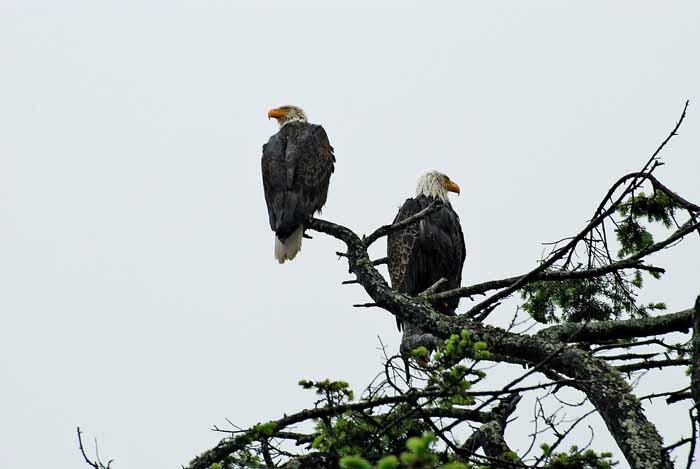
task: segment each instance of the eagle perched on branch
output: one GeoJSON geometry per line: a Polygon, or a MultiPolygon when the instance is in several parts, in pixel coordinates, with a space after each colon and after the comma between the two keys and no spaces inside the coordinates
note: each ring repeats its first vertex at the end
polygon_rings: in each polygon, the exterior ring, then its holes
{"type": "MultiPolygon", "coordinates": [[[[388,265],[392,288],[400,292],[415,295],[422,293],[442,278],[447,280],[437,291],[458,288],[461,284],[462,270],[466,255],[464,238],[459,218],[449,202],[448,192],[460,193],[460,187],[447,176],[436,171],[430,171],[419,178],[415,197],[407,199],[401,207],[393,223],[399,222],[418,213],[436,201],[444,202],[444,206],[425,218],[398,231],[389,234],[387,240],[388,265]]],[[[459,298],[451,298],[433,305],[437,311],[452,316],[459,303],[459,298]]],[[[397,318],[397,326],[401,331],[403,324],[397,318]]]]}
{"type": "Polygon", "coordinates": [[[268,118],[275,118],[281,129],[264,145],[261,165],[265,198],[268,211],[270,227],[275,233],[274,257],[281,264],[294,258],[300,250],[304,232],[304,222],[315,213],[320,211],[326,202],[330,177],[334,170],[335,157],[325,131],[320,125],[308,124],[305,112],[299,107],[289,105],[271,109],[268,113],[268,118]]]}

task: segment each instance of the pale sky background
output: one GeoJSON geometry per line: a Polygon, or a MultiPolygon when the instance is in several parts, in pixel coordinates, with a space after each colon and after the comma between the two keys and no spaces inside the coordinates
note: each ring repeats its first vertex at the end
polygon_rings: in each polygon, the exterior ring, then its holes
{"type": "MultiPolygon", "coordinates": [[[[427,169],[440,169],[462,186],[462,196],[452,202],[462,220],[468,247],[465,285],[531,270],[543,250],[541,243],[570,235],[582,227],[609,185],[623,173],[639,169],[676,121],[686,98],[692,99],[687,122],[665,152],[659,177],[690,200],[700,201],[700,4],[696,2],[420,2],[352,2],[352,8],[331,7],[329,2],[216,1],[0,1],[0,463],[0,467],[33,468],[42,460],[57,468],[82,467],[74,432],[79,424],[118,468],[177,468],[221,438],[209,430],[213,424],[225,425],[226,416],[243,427],[312,405],[313,396],[296,385],[300,378],[346,379],[359,391],[379,369],[378,335],[393,350],[401,339],[388,312],[352,309],[351,304],[367,300],[360,287],[339,285],[348,278],[346,264],[335,259],[339,243],[316,234],[292,264],[276,264],[259,175],[260,148],[277,129],[265,112],[275,105],[297,104],[327,130],[338,159],[324,216],[365,233],[391,220],[402,201],[413,193],[416,178],[427,169]]],[[[670,253],[655,256],[654,263],[670,268],[663,282],[649,282],[649,299],[667,302],[671,311],[688,308],[699,291],[700,241],[696,236],[670,253]]],[[[685,411],[661,405],[648,413],[672,442],[689,431],[685,411]]],[[[533,409],[528,405],[507,435],[515,447],[523,447],[533,409]]],[[[618,451],[596,419],[597,449],[618,451]]],[[[650,375],[642,389],[668,390],[673,380],[650,375]]],[[[506,367],[491,371],[490,387],[514,376],[506,367]]],[[[490,321],[500,325],[514,311],[509,305],[490,321]]]]}

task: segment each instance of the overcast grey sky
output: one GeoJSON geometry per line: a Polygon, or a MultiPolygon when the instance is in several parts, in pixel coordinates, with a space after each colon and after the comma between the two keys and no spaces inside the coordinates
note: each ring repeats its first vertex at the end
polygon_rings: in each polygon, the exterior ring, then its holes
{"type": "MultiPolygon", "coordinates": [[[[289,103],[303,106],[312,121],[326,127],[338,160],[324,216],[365,233],[392,219],[400,203],[413,193],[416,178],[427,169],[440,169],[461,185],[463,195],[452,203],[462,219],[468,248],[465,285],[530,270],[542,252],[541,242],[556,240],[581,228],[608,186],[622,174],[639,168],[675,122],[686,98],[692,99],[689,116],[680,134],[665,151],[660,177],[690,200],[700,201],[700,62],[700,5],[696,2],[518,2],[386,2],[382,9],[357,0],[344,9],[317,2],[203,1],[0,1],[0,385],[0,467],[35,468],[39,459],[59,468],[80,466],[73,429],[78,424],[99,440],[102,455],[116,459],[116,468],[175,468],[220,439],[208,429],[228,417],[242,427],[311,405],[313,397],[295,385],[300,378],[345,378],[359,390],[374,375],[380,362],[377,335],[392,349],[400,342],[392,317],[379,310],[355,310],[350,305],[366,300],[360,288],[339,285],[347,278],[346,265],[335,258],[338,243],[317,234],[292,264],[276,264],[259,175],[260,147],[277,128],[265,115],[269,107],[289,103]]],[[[672,252],[655,256],[654,262],[670,268],[664,281],[649,283],[649,298],[667,302],[671,310],[688,308],[698,289],[700,239],[692,239],[672,252]]],[[[650,416],[672,438],[687,430],[664,408],[654,408],[650,416]]],[[[597,448],[617,450],[609,439],[602,438],[597,448]]],[[[524,407],[521,421],[525,430],[532,410],[524,407]]],[[[517,429],[508,435],[518,445],[524,441],[517,429]]]]}

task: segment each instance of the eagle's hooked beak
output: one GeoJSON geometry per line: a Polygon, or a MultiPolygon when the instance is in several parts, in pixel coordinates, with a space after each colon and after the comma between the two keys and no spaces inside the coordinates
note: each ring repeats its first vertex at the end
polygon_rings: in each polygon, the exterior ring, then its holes
{"type": "Polygon", "coordinates": [[[275,108],[268,111],[268,119],[275,118],[281,118],[285,117],[286,113],[280,109],[279,108],[275,108]]]}
{"type": "Polygon", "coordinates": [[[453,182],[455,181],[450,181],[447,187],[447,190],[451,192],[457,193],[459,196],[460,192],[460,188],[457,183],[453,182]]]}

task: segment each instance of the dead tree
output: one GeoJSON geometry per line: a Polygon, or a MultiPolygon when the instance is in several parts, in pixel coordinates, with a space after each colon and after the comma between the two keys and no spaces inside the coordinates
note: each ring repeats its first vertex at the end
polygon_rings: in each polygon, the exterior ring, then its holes
{"type": "Polygon", "coordinates": [[[691,236],[700,235],[700,207],[675,192],[657,177],[661,152],[678,131],[686,115],[687,101],[678,122],[640,170],[623,176],[610,187],[580,232],[550,245],[550,252],[528,273],[436,293],[437,287],[414,297],[394,291],[377,268],[387,259],[371,260],[367,249],[380,238],[428,216],[439,207],[436,203],[410,219],[394,225],[383,226],[365,237],[329,220],[309,219],[307,228],[337,239],[345,248],[337,254],[346,261],[354,278],[343,283],[361,285],[371,301],[357,306],[379,308],[411,325],[412,335],[403,338],[400,354],[385,353],[385,367],[357,400],[346,382],[302,381],[299,385],[316,391],[319,397],[314,406],[246,429],[214,427],[226,438],[190,462],[187,469],[239,467],[452,467],[534,467],[557,468],[610,467],[610,454],[595,452],[595,440],[566,449],[561,446],[574,429],[590,415],[599,414],[629,466],[635,469],[671,469],[676,463],[691,468],[696,453],[700,375],[700,302],[699,291],[688,292],[688,309],[667,313],[663,303],[640,304],[637,295],[647,277],[660,278],[666,270],[649,262],[655,253],[672,248],[691,236]],[[643,402],[660,401],[687,408],[687,436],[677,442],[667,442],[644,413],[643,402]],[[645,396],[635,395],[635,385],[648,370],[668,371],[676,366],[688,369],[687,385],[645,396]],[[534,415],[530,449],[519,453],[511,449],[504,435],[515,414],[533,394],[534,415]],[[515,315],[509,327],[496,327],[485,322],[493,312],[506,310],[501,302],[510,297],[520,298],[519,310],[539,323],[537,332],[521,331],[515,315]],[[490,372],[483,364],[515,364],[521,372],[509,384],[488,388],[490,372]],[[442,316],[431,307],[431,301],[455,297],[472,301],[466,312],[455,317],[442,316]],[[655,240],[647,227],[655,223],[667,230],[663,239],[655,240]],[[574,404],[561,396],[568,391],[582,398],[574,404]],[[562,403],[555,411],[547,400],[562,403]]]}

